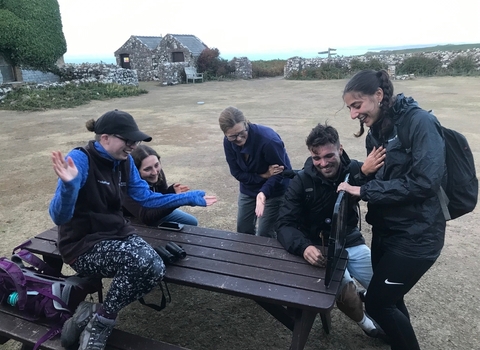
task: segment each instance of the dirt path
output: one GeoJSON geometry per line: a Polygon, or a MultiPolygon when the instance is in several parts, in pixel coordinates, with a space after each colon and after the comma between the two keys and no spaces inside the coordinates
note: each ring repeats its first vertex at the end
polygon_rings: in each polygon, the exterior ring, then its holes
{"type": "MultiPolygon", "coordinates": [[[[352,158],[364,159],[364,141],[353,137],[359,126],[350,119],[341,99],[341,94],[345,81],[292,81],[276,78],[248,81],[218,82],[162,87],[155,83],[142,84],[150,93],[137,97],[97,102],[73,109],[27,113],[0,110],[0,139],[5,151],[0,160],[0,256],[9,256],[13,247],[39,232],[53,226],[48,214],[48,205],[56,186],[56,179],[50,165],[49,153],[56,149],[66,152],[76,146],[84,145],[93,135],[85,130],[85,122],[91,118],[98,118],[103,112],[116,108],[128,111],[135,117],[141,129],[153,136],[151,144],[160,152],[167,177],[171,182],[176,181],[218,196],[219,202],[210,208],[185,208],[198,217],[201,225],[221,229],[234,230],[238,184],[230,175],[223,155],[222,134],[218,126],[218,116],[222,109],[230,105],[240,108],[251,122],[272,126],[284,139],[293,167],[300,168],[308,154],[303,141],[315,124],[327,120],[339,130],[344,147],[352,158]]],[[[251,301],[171,285],[172,303],[159,314],[134,303],[121,313],[118,327],[197,350],[288,349],[291,333],[251,301]]],[[[407,296],[406,300],[422,349],[477,349],[480,342],[480,300],[478,251],[480,244],[480,216],[478,211],[448,223],[446,243],[441,256],[435,265],[407,296]]],[[[411,95],[426,109],[432,109],[444,125],[459,130],[467,136],[477,161],[477,173],[480,174],[480,79],[447,77],[394,82],[396,91],[411,95]]],[[[326,336],[321,329],[321,321],[317,319],[305,349],[389,349],[379,341],[366,337],[360,329],[338,311],[333,310],[333,332],[326,336]]],[[[17,349],[19,345],[7,343],[1,349],[17,349]]],[[[153,292],[148,298],[159,298],[159,292],[153,292]]],[[[363,223],[368,241],[369,226],[363,223]]]]}

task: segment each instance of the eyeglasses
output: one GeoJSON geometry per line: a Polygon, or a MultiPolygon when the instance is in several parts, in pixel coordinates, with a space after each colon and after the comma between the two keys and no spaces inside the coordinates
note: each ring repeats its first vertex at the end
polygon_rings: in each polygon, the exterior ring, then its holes
{"type": "Polygon", "coordinates": [[[245,129],[240,132],[236,134],[232,135],[225,135],[228,141],[232,142],[237,140],[238,137],[242,138],[246,138],[248,131],[248,129],[245,129]]]}
{"type": "Polygon", "coordinates": [[[130,147],[139,145],[142,141],[135,141],[126,139],[118,135],[112,135],[115,137],[125,142],[126,146],[130,147]]]}

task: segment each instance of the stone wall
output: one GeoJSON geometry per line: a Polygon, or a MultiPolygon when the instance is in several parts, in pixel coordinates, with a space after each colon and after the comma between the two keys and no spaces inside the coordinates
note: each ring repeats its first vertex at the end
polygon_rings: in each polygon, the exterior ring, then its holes
{"type": "Polygon", "coordinates": [[[253,75],[252,70],[252,64],[250,60],[246,57],[241,57],[239,58],[235,57],[228,63],[231,65],[235,66],[235,70],[234,74],[235,78],[240,79],[252,79],[253,75]]]}
{"type": "Polygon", "coordinates": [[[121,68],[113,64],[105,64],[66,64],[64,67],[60,68],[63,76],[63,80],[75,80],[81,82],[117,83],[115,84],[138,86],[138,80],[139,82],[136,69],[127,69],[121,68]]]}
{"type": "Polygon", "coordinates": [[[17,86],[26,86],[32,89],[40,89],[50,87],[60,87],[69,84],[79,84],[91,82],[106,83],[114,83],[122,85],[127,85],[138,86],[137,70],[124,69],[112,64],[67,64],[63,67],[59,68],[62,73],[62,78],[55,75],[53,75],[59,79],[55,82],[48,82],[42,81],[26,82],[28,81],[0,84],[0,101],[17,86]]]}
{"type": "MultiPolygon", "coordinates": [[[[379,54],[356,56],[336,56],[328,58],[313,58],[307,59],[299,57],[295,57],[288,59],[284,69],[284,77],[289,78],[293,72],[297,72],[305,69],[314,68],[318,68],[322,63],[329,62],[337,63],[343,67],[350,68],[350,62],[354,59],[364,62],[368,61],[372,59],[376,59],[387,64],[390,70],[394,72],[396,66],[402,63],[407,58],[419,55],[418,53],[394,54],[379,54]]],[[[423,56],[430,58],[435,58],[440,60],[442,64],[442,68],[448,68],[449,64],[458,56],[472,56],[475,62],[476,62],[477,70],[480,70],[480,48],[469,49],[469,50],[452,52],[448,51],[439,51],[426,53],[422,53],[423,56]]],[[[405,76],[399,77],[394,75],[394,73],[391,75],[395,78],[405,78],[405,76]]]]}
{"type": "Polygon", "coordinates": [[[22,77],[22,81],[26,83],[51,83],[60,81],[60,77],[58,75],[48,72],[44,72],[36,70],[26,70],[22,69],[21,71],[22,77]]]}

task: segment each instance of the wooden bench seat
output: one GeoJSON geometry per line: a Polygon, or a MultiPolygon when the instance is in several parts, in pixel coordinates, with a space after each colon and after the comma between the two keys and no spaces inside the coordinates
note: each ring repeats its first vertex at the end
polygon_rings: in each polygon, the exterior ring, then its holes
{"type": "MultiPolygon", "coordinates": [[[[33,322],[22,315],[16,310],[8,306],[0,305],[0,344],[3,344],[12,339],[23,343],[22,350],[27,350],[32,349],[37,340],[50,329],[45,323],[37,322],[33,322]]],[[[148,350],[186,350],[185,348],[162,342],[157,341],[126,332],[115,328],[108,340],[106,350],[139,350],[143,349],[148,350]]],[[[39,349],[52,350],[64,350],[60,343],[60,339],[58,336],[43,343],[39,349]]]]}

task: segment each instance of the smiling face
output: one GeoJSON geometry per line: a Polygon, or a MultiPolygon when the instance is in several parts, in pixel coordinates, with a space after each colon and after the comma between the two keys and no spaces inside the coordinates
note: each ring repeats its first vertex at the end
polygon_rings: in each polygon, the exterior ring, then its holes
{"type": "Polygon", "coordinates": [[[380,107],[380,103],[383,98],[383,91],[379,88],[374,95],[364,95],[360,93],[356,92],[348,92],[344,94],[344,101],[346,105],[350,112],[351,119],[357,119],[368,127],[370,127],[378,121],[381,112],[380,107]]]}
{"type": "Polygon", "coordinates": [[[343,152],[343,146],[337,146],[329,142],[328,144],[310,148],[310,152],[312,157],[313,164],[318,172],[322,174],[326,178],[330,179],[336,177],[339,170],[341,164],[341,160],[340,158],[343,152]]]}
{"type": "Polygon", "coordinates": [[[100,142],[104,148],[114,159],[119,160],[127,160],[128,156],[137,146],[136,144],[131,144],[133,145],[128,146],[124,140],[113,135],[102,134],[100,138],[100,142]]]}
{"type": "Polygon", "coordinates": [[[244,146],[248,138],[248,130],[247,126],[245,122],[236,123],[233,127],[226,130],[225,135],[228,140],[229,141],[241,147],[244,146]]]}
{"type": "Polygon", "coordinates": [[[150,155],[144,158],[139,169],[140,176],[146,181],[150,184],[154,184],[157,183],[161,169],[162,169],[160,161],[155,155],[150,155]]]}

